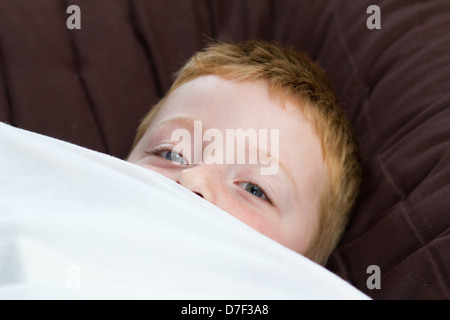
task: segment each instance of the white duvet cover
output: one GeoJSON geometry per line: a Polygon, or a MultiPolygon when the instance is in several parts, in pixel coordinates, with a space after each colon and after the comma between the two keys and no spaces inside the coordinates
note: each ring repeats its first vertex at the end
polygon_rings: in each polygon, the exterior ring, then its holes
{"type": "Polygon", "coordinates": [[[168,179],[162,176],[122,160],[77,146],[0,123],[0,299],[274,299],[368,299],[363,294],[327,270],[255,231],[230,215],[168,179]]]}

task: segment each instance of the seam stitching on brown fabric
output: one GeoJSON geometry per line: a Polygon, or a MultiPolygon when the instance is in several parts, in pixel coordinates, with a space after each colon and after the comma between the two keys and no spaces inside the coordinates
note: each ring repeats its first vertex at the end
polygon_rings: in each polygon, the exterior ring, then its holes
{"type": "MultiPolygon", "coordinates": [[[[70,30],[67,30],[70,45],[72,49],[73,57],[74,62],[80,85],[84,93],[95,124],[106,153],[110,154],[110,149],[108,144],[102,123],[94,103],[88,89],[88,86],[82,72],[82,63],[80,57],[80,53],[76,44],[76,42],[70,30]]],[[[67,7],[66,0],[61,0],[64,9],[67,7]]]]}
{"type": "Polygon", "coordinates": [[[136,39],[142,48],[146,57],[147,57],[148,65],[150,69],[151,73],[155,80],[155,88],[159,97],[163,97],[164,95],[162,84],[151,48],[150,44],[147,43],[141,29],[138,26],[138,16],[136,12],[136,6],[133,0],[128,0],[128,2],[130,13],[130,20],[132,25],[132,29],[136,39]]]}
{"type": "MultiPolygon", "coordinates": [[[[363,102],[363,111],[368,119],[367,123],[370,134],[371,139],[374,145],[377,145],[375,139],[373,139],[374,134],[371,125],[369,112],[368,114],[367,110],[367,106],[370,105],[370,97],[368,88],[359,72],[359,69],[352,54],[349,49],[347,42],[343,37],[340,24],[338,22],[336,10],[337,2],[333,2],[333,21],[335,25],[340,44],[351,67],[354,75],[356,79],[357,84],[361,86],[366,93],[363,102]]],[[[393,188],[398,191],[403,199],[405,199],[405,192],[399,186],[395,181],[392,176],[387,169],[384,162],[380,156],[378,145],[374,156],[377,160],[386,179],[393,188]]]]}

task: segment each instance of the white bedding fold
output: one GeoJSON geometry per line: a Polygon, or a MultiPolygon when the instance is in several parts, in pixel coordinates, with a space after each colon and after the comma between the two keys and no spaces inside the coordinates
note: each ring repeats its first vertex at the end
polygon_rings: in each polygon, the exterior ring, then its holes
{"type": "Polygon", "coordinates": [[[163,176],[116,158],[0,123],[0,299],[276,299],[368,299],[363,294],[327,270],[255,231],[233,217],[163,176]]]}

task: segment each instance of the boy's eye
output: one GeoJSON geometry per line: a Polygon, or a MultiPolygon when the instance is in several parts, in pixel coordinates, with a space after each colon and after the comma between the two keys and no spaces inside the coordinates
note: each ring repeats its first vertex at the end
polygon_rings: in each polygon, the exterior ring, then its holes
{"type": "Polygon", "coordinates": [[[171,161],[176,164],[178,164],[187,165],[188,163],[183,157],[180,153],[171,150],[170,148],[166,147],[159,147],[154,149],[149,152],[152,155],[156,155],[164,158],[167,160],[171,161]]]}
{"type": "Polygon", "coordinates": [[[183,157],[183,156],[176,152],[170,151],[165,151],[161,153],[161,156],[168,160],[172,161],[172,162],[180,164],[187,164],[187,163],[183,157]]]}
{"type": "Polygon", "coordinates": [[[262,188],[257,185],[250,182],[244,182],[239,184],[248,192],[255,196],[265,200],[272,204],[272,202],[266,194],[262,188]]]}

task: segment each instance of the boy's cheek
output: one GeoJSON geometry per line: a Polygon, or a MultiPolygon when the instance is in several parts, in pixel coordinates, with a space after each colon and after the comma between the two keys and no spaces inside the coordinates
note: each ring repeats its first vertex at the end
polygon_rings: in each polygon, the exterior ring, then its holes
{"type": "Polygon", "coordinates": [[[222,209],[242,222],[261,233],[273,239],[277,234],[277,228],[278,224],[275,219],[269,219],[266,214],[259,212],[254,211],[256,210],[246,208],[246,207],[238,205],[232,205],[222,209]]]}
{"type": "Polygon", "coordinates": [[[307,246],[312,235],[307,229],[310,228],[303,229],[300,227],[296,228],[291,224],[287,225],[281,221],[278,215],[273,215],[269,212],[260,213],[254,210],[242,208],[238,209],[235,208],[234,211],[230,210],[230,211],[225,210],[241,221],[262,234],[286,247],[301,254],[305,253],[307,246]]]}

